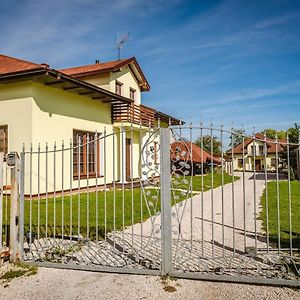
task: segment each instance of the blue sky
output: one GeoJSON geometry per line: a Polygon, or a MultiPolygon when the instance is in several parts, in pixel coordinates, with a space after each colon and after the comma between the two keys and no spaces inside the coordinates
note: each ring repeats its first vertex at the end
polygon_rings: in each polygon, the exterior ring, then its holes
{"type": "Polygon", "coordinates": [[[201,122],[218,124],[222,122],[227,126],[251,128],[255,126],[259,130],[270,127],[280,129],[291,127],[296,122],[300,121],[300,1],[277,0],[269,1],[192,1],[170,0],[166,1],[120,0],[103,1],[99,0],[6,1],[0,0],[0,53],[17,57],[40,63],[47,62],[54,68],[61,68],[93,63],[97,59],[103,61],[115,59],[117,55],[114,41],[115,35],[130,32],[130,37],[121,53],[122,57],[136,56],[146,75],[152,88],[150,93],[143,93],[143,100],[145,104],[195,124],[201,122]]]}

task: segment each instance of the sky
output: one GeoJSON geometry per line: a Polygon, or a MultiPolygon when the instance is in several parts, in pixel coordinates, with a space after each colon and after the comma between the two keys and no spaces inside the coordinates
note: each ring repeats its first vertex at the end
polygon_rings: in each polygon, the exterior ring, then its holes
{"type": "Polygon", "coordinates": [[[53,68],[57,69],[94,63],[96,58],[102,61],[114,60],[118,57],[114,38],[129,31],[129,38],[121,52],[121,58],[135,56],[142,68],[151,86],[151,91],[143,94],[143,103],[159,110],[197,125],[201,122],[218,126],[222,123],[226,128],[230,127],[260,130],[267,128],[284,129],[291,127],[300,120],[300,1],[278,0],[246,1],[236,0],[230,1],[138,0],[64,0],[40,1],[32,0],[6,1],[0,0],[0,53],[38,63],[48,63],[53,68]]]}

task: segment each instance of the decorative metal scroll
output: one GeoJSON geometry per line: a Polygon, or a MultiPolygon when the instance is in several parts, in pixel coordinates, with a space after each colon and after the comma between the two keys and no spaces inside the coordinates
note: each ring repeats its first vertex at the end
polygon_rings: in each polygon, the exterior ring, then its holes
{"type": "MultiPolygon", "coordinates": [[[[157,251],[161,252],[160,248],[159,241],[161,237],[161,225],[160,210],[161,206],[160,201],[160,183],[159,179],[160,175],[160,158],[159,129],[155,128],[149,132],[149,136],[143,144],[140,155],[140,164],[141,170],[140,179],[140,183],[142,191],[144,203],[146,205],[149,216],[148,222],[150,223],[150,231],[144,233],[147,235],[147,240],[143,247],[145,249],[149,248],[150,249],[157,248],[157,251]]],[[[152,261],[152,268],[158,268],[160,261],[152,261]]]]}
{"type": "Polygon", "coordinates": [[[182,231],[182,223],[184,214],[188,213],[189,198],[191,200],[192,192],[191,175],[193,174],[192,155],[191,144],[183,139],[174,129],[172,132],[172,141],[170,147],[171,169],[171,192],[172,214],[172,223],[173,245],[173,262],[176,266],[176,262],[184,260],[188,260],[192,249],[192,239],[188,241],[182,231]]]}

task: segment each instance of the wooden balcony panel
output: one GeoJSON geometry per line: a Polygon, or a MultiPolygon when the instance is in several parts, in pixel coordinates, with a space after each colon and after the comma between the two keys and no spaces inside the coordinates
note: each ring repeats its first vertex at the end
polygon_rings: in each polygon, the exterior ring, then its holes
{"type": "Polygon", "coordinates": [[[112,118],[113,122],[121,122],[125,123],[126,122],[144,126],[149,127],[149,126],[154,127],[155,111],[147,108],[141,105],[131,104],[115,103],[117,104],[113,104],[112,111],[112,118]]]}

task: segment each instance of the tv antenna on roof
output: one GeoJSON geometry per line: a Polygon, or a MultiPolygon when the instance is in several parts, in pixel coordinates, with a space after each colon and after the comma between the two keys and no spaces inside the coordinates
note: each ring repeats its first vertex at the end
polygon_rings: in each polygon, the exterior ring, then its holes
{"type": "Polygon", "coordinates": [[[117,34],[115,37],[115,42],[117,47],[118,53],[118,60],[120,60],[120,53],[121,49],[125,43],[129,38],[129,32],[128,32],[122,36],[120,36],[122,37],[118,39],[117,34]]]}

